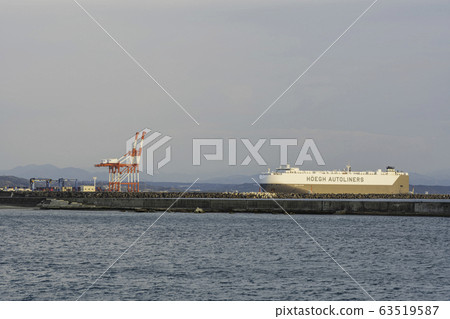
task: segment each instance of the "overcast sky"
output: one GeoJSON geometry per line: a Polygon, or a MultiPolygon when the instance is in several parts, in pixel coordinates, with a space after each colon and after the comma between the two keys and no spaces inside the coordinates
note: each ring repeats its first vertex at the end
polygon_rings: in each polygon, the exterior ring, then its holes
{"type": "MultiPolygon", "coordinates": [[[[194,123],[72,0],[0,0],[0,138],[1,170],[29,164],[53,164],[60,167],[90,168],[104,158],[121,156],[125,149],[125,140],[134,133],[146,127],[171,136],[173,160],[160,173],[159,180],[174,174],[207,177],[235,174],[254,174],[267,169],[251,165],[247,167],[228,167],[225,161],[192,168],[192,138],[249,138],[256,142],[258,138],[313,138],[323,155],[327,169],[341,168],[350,162],[355,169],[374,169],[394,165],[401,170],[421,173],[450,168],[450,2],[443,0],[379,0],[253,127],[251,123],[374,1],[370,0],[176,1],[144,1],[78,0],[107,30],[177,99],[200,124],[194,123]]],[[[269,146],[267,141],[263,151],[271,168],[278,165],[277,149],[269,146]]],[[[299,150],[292,148],[288,159],[294,162],[299,150]]],[[[242,152],[237,154],[241,161],[247,154],[242,152]]]]}

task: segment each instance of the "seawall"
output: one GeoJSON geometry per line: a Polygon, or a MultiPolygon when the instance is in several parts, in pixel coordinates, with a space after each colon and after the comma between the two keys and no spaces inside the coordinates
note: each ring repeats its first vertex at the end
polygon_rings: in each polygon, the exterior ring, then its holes
{"type": "Polygon", "coordinates": [[[44,200],[47,198],[43,197],[1,197],[0,195],[0,205],[7,206],[28,207],[35,207],[44,200]]]}
{"type": "Polygon", "coordinates": [[[402,200],[322,200],[300,199],[279,199],[275,201],[271,199],[230,199],[208,198],[182,198],[175,202],[176,198],[67,198],[63,200],[47,200],[41,207],[49,209],[96,209],[141,211],[140,212],[164,211],[170,207],[170,211],[185,212],[203,211],[208,212],[224,212],[229,213],[236,212],[259,213],[284,213],[283,209],[290,214],[338,214],[383,215],[428,216],[435,216],[450,217],[450,201],[402,200]]]}

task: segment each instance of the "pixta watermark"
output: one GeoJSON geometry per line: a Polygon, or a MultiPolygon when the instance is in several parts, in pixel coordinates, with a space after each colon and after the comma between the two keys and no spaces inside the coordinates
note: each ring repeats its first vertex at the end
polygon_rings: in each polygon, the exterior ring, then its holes
{"type": "MultiPolygon", "coordinates": [[[[269,153],[274,154],[278,153],[279,161],[279,165],[287,165],[289,152],[293,152],[297,155],[295,163],[296,166],[301,166],[306,162],[314,162],[321,167],[326,164],[314,140],[310,138],[302,140],[294,138],[280,138],[260,139],[253,141],[247,138],[192,138],[192,166],[199,166],[208,161],[218,161],[224,163],[229,166],[247,166],[253,162],[260,166],[267,166],[267,162],[261,152],[262,146],[268,146],[271,148],[269,153]],[[227,156],[224,155],[226,149],[227,156]]],[[[137,142],[139,156],[142,156],[142,160],[139,159],[139,169],[147,174],[152,175],[170,162],[172,158],[171,147],[170,142],[173,138],[164,134],[146,128],[140,132],[140,136],[145,131],[145,137],[137,142]]],[[[131,137],[126,143],[127,152],[131,152],[136,143],[135,137],[131,137]]]]}
{"type": "MultiPolygon", "coordinates": [[[[155,171],[160,169],[171,161],[171,146],[169,145],[165,146],[172,138],[172,137],[164,135],[159,132],[153,132],[147,128],[138,133],[140,137],[143,132],[146,132],[144,139],[139,141],[138,155],[145,160],[139,160],[139,170],[142,171],[150,175],[154,175],[155,171]],[[155,160],[156,152],[165,145],[163,159],[155,160]]],[[[133,149],[135,141],[135,137],[130,137],[126,142],[126,149],[127,153],[131,152],[133,149]]]]}
{"type": "MultiPolygon", "coordinates": [[[[253,159],[259,166],[266,166],[267,162],[260,153],[261,148],[266,144],[267,139],[259,139],[254,144],[248,138],[212,139],[193,139],[193,152],[192,165],[199,166],[202,162],[202,157],[208,161],[224,161],[224,143],[228,150],[228,156],[227,161],[228,165],[233,166],[239,165],[248,166],[253,159]],[[237,158],[238,143],[242,143],[247,154],[243,161],[238,163],[237,158]],[[206,154],[202,151],[206,146],[210,146],[214,147],[214,152],[206,154]]],[[[313,161],[312,155],[317,165],[323,166],[325,163],[321,154],[313,139],[305,139],[301,148],[298,147],[299,143],[298,139],[288,138],[274,138],[269,140],[269,145],[274,147],[274,151],[278,151],[280,165],[288,165],[288,150],[289,146],[298,148],[298,155],[294,165],[302,166],[305,161],[313,161]]]]}

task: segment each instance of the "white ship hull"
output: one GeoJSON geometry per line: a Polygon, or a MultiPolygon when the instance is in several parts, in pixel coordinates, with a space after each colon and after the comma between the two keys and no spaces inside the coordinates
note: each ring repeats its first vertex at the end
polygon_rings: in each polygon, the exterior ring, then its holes
{"type": "Polygon", "coordinates": [[[363,172],[341,171],[304,171],[286,166],[287,167],[277,169],[277,171],[264,173],[260,175],[260,184],[268,192],[299,193],[359,193],[363,194],[378,193],[388,194],[405,193],[409,193],[409,177],[407,173],[398,172],[392,169],[388,169],[388,171],[363,172]]]}

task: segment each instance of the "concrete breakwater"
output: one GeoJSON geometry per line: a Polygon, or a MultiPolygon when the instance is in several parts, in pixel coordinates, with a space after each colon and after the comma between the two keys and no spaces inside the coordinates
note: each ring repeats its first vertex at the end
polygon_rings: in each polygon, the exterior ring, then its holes
{"type": "Polygon", "coordinates": [[[258,213],[282,213],[286,212],[290,214],[344,214],[377,215],[434,216],[450,217],[450,201],[392,200],[325,200],[291,199],[279,199],[275,201],[271,199],[232,199],[210,198],[180,198],[176,202],[176,198],[66,198],[64,199],[48,199],[41,203],[40,207],[46,209],[77,209],[118,210],[143,212],[164,211],[170,207],[170,211],[177,212],[222,212],[231,213],[235,212],[258,213]]]}
{"type": "Polygon", "coordinates": [[[44,200],[47,198],[43,197],[1,197],[0,195],[0,206],[8,206],[29,207],[35,207],[44,200]]]}
{"type": "Polygon", "coordinates": [[[220,212],[231,213],[235,212],[258,213],[284,213],[283,208],[287,213],[300,214],[367,214],[425,216],[439,216],[450,217],[450,195],[423,195],[405,194],[401,196],[392,195],[388,197],[367,195],[360,199],[352,194],[336,196],[329,194],[308,194],[299,198],[297,194],[240,193],[185,193],[180,200],[176,200],[182,193],[111,193],[43,192],[0,192],[0,206],[40,207],[44,209],[111,210],[137,211],[141,212],[164,211],[170,207],[170,211],[185,212],[220,212]],[[276,202],[269,197],[275,196],[276,202]]]}
{"type": "Polygon", "coordinates": [[[186,198],[229,199],[269,199],[273,198],[278,199],[330,199],[334,200],[339,199],[377,199],[388,200],[393,199],[428,200],[432,199],[437,200],[450,200],[450,194],[333,194],[329,193],[325,194],[315,193],[308,194],[292,193],[241,192],[188,192],[184,194],[180,192],[91,192],[67,192],[47,191],[25,192],[0,192],[0,197],[42,197],[62,199],[79,198],[103,198],[126,199],[164,198],[176,198],[181,197],[186,198]]]}

